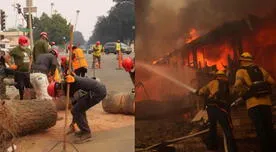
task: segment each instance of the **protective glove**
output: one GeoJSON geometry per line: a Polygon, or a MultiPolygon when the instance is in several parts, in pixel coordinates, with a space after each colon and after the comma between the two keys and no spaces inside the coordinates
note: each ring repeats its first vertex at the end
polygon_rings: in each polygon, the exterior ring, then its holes
{"type": "Polygon", "coordinates": [[[18,68],[17,65],[13,64],[11,66],[10,64],[10,69],[15,70],[18,68]]]}
{"type": "Polygon", "coordinates": [[[74,83],[75,82],[75,78],[71,75],[67,75],[66,77],[65,75],[65,81],[68,83],[74,83]]]}
{"type": "Polygon", "coordinates": [[[199,95],[199,90],[197,89],[194,93],[193,91],[194,94],[199,95]]]}

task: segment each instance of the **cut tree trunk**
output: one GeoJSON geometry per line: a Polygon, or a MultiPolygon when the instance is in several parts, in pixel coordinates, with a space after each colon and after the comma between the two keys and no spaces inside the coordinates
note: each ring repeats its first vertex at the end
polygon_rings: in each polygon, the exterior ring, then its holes
{"type": "Polygon", "coordinates": [[[117,114],[134,114],[135,112],[135,101],[134,103],[135,94],[133,93],[115,93],[111,92],[113,93],[109,93],[106,97],[102,102],[102,105],[105,112],[117,114]]]}
{"type": "Polygon", "coordinates": [[[15,136],[21,136],[40,131],[45,130],[49,128],[54,126],[56,123],[57,117],[57,113],[55,105],[53,101],[45,100],[39,101],[41,100],[9,100],[7,101],[1,101],[0,104],[0,141],[4,141],[9,139],[12,135],[15,136]]]}

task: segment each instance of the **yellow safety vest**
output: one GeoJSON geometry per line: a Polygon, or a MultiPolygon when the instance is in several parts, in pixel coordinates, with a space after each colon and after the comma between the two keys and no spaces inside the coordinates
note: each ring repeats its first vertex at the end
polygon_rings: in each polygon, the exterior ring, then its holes
{"type": "Polygon", "coordinates": [[[118,43],[117,41],[115,48],[116,46],[116,51],[121,51],[121,43],[118,43]]]}
{"type": "Polygon", "coordinates": [[[72,61],[72,66],[74,70],[78,69],[82,67],[83,67],[87,68],[88,66],[87,61],[84,54],[82,49],[78,48],[74,50],[73,53],[75,57],[72,61]]]}
{"type": "Polygon", "coordinates": [[[54,78],[55,82],[61,82],[61,78],[60,73],[57,67],[54,74],[54,78]]]}
{"type": "Polygon", "coordinates": [[[103,46],[101,45],[95,46],[97,45],[93,45],[92,49],[93,47],[93,55],[96,56],[101,56],[101,52],[103,51],[103,46]]]}

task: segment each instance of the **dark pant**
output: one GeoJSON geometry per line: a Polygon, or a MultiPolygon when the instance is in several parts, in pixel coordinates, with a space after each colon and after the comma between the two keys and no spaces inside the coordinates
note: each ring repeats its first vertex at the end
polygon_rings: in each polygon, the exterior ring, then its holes
{"type": "Polygon", "coordinates": [[[207,146],[208,150],[218,150],[217,139],[217,123],[218,121],[223,130],[227,141],[227,144],[228,152],[236,152],[237,150],[237,148],[235,140],[233,136],[232,130],[232,126],[231,119],[227,111],[225,111],[222,109],[216,106],[215,106],[211,105],[213,106],[208,106],[207,111],[210,124],[210,128],[209,126],[210,131],[209,133],[207,146]]]}
{"type": "Polygon", "coordinates": [[[89,127],[86,115],[86,111],[97,104],[106,96],[106,91],[104,86],[104,90],[99,94],[97,94],[95,93],[91,99],[90,95],[86,95],[77,101],[75,105],[73,107],[71,111],[71,112],[73,116],[73,123],[76,123],[81,131],[91,133],[91,131],[89,127]]]}
{"type": "Polygon", "coordinates": [[[94,56],[93,54],[93,59],[92,68],[95,68],[96,59],[97,60],[99,64],[99,69],[101,66],[101,56],[94,56]]]}
{"type": "Polygon", "coordinates": [[[16,83],[15,87],[19,90],[20,100],[23,100],[24,93],[24,89],[27,88],[32,88],[30,81],[30,73],[26,72],[20,72],[16,71],[15,73],[15,77],[14,78],[16,83]]]}
{"type": "Polygon", "coordinates": [[[135,71],[133,72],[129,72],[130,77],[132,81],[133,85],[135,85],[135,71]]]}
{"type": "Polygon", "coordinates": [[[6,84],[4,84],[4,80],[5,76],[6,75],[0,74],[0,99],[5,96],[6,96],[6,84]]]}
{"type": "Polygon", "coordinates": [[[249,109],[248,112],[249,117],[250,117],[254,124],[256,129],[257,135],[260,141],[260,144],[262,152],[270,152],[275,151],[276,146],[276,140],[274,136],[275,136],[273,129],[272,116],[271,106],[261,105],[262,106],[257,106],[249,109]]]}
{"type": "Polygon", "coordinates": [[[77,69],[74,71],[77,76],[85,77],[85,73],[87,73],[87,68],[82,67],[78,69],[77,69]]]}

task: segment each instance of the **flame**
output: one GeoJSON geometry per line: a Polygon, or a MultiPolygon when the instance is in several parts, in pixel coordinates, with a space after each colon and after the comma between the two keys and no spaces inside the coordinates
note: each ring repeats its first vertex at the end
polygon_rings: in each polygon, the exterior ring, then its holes
{"type": "Polygon", "coordinates": [[[197,50],[197,57],[198,63],[201,67],[202,68],[207,66],[211,66],[215,65],[218,70],[225,70],[225,66],[229,65],[228,64],[228,56],[230,56],[230,58],[233,58],[234,54],[233,50],[230,46],[229,44],[225,43],[221,45],[217,47],[218,46],[207,47],[203,49],[199,50],[197,50]]]}
{"type": "Polygon", "coordinates": [[[185,43],[189,43],[193,41],[194,40],[199,37],[199,35],[196,29],[195,28],[191,28],[193,29],[190,29],[188,38],[186,39],[185,43]]]}

